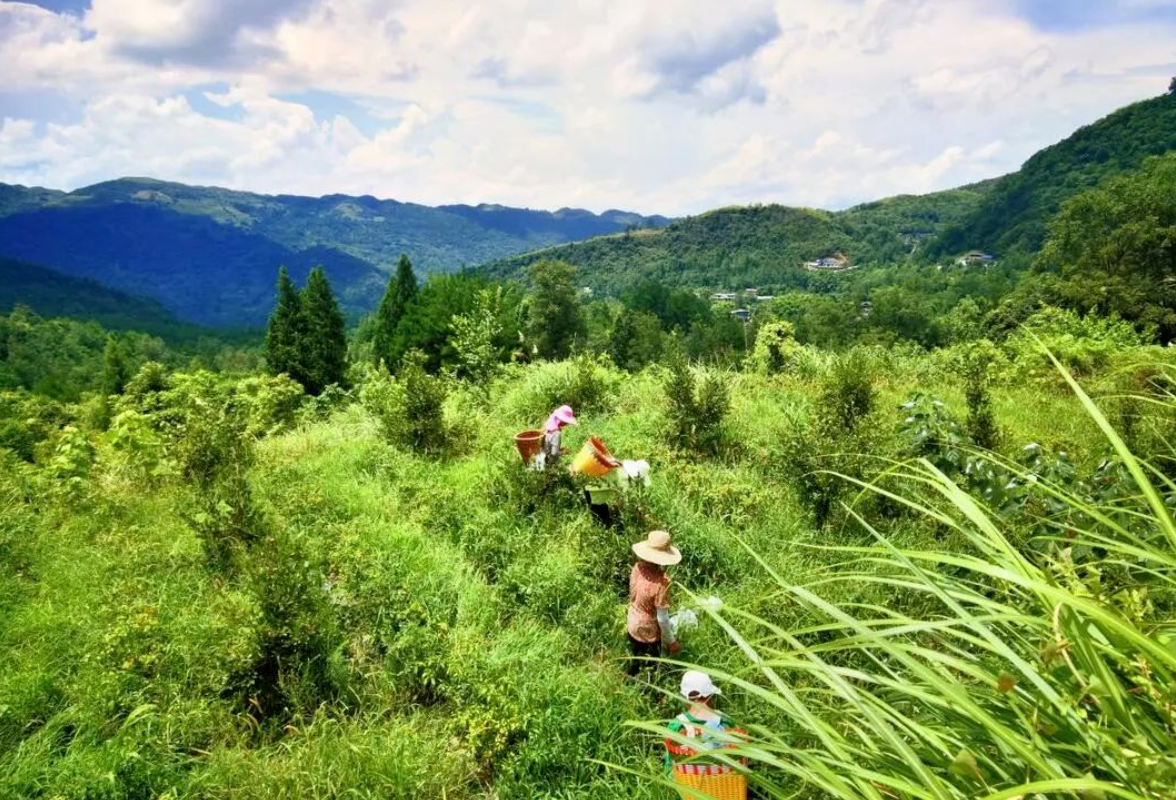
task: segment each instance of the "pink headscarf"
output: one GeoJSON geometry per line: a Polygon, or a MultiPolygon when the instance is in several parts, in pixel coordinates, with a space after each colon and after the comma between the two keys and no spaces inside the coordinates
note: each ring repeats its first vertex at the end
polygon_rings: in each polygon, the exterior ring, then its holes
{"type": "Polygon", "coordinates": [[[551,433],[559,430],[565,425],[579,425],[570,406],[563,405],[553,411],[545,423],[545,433],[551,433]]]}

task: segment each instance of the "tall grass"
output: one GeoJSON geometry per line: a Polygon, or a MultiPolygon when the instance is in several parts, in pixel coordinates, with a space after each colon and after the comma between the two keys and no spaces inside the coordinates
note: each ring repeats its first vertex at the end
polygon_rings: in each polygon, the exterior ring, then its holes
{"type": "MultiPolygon", "coordinates": [[[[855,519],[873,538],[872,545],[829,547],[840,563],[801,585],[776,572],[767,558],[758,561],[770,580],[765,589],[799,608],[806,621],[784,628],[767,615],[733,607],[713,616],[745,656],[740,667],[709,671],[746,694],[756,719],[738,720],[753,736],[728,757],[748,757],[750,782],[763,797],[814,797],[843,799],[996,800],[1060,798],[1154,800],[1176,797],[1176,530],[1168,503],[1176,486],[1129,449],[1084,390],[1065,372],[1065,379],[1134,482],[1131,495],[1109,506],[1067,486],[1039,483],[1038,491],[1053,502],[1032,549],[1023,551],[1006,523],[926,459],[897,466],[884,481],[847,480],[909,508],[946,532],[954,546],[937,550],[902,548],[860,515],[855,519]],[[871,597],[871,587],[888,601],[828,599],[871,597]]],[[[637,727],[665,735],[657,723],[637,723],[637,727]]]]}

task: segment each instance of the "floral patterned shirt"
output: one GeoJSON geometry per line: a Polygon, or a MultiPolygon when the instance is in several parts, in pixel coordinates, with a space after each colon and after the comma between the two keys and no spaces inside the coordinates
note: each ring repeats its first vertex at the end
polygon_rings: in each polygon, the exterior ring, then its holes
{"type": "Polygon", "coordinates": [[[661,634],[656,615],[657,609],[666,609],[670,607],[669,593],[670,579],[663,569],[643,561],[634,565],[630,578],[630,603],[628,611],[627,626],[629,635],[639,642],[648,643],[660,641],[661,634]]]}

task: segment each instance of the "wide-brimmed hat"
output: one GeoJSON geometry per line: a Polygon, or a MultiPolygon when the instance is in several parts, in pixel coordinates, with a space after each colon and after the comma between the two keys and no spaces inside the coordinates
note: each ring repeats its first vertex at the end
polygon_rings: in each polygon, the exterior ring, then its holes
{"type": "Polygon", "coordinates": [[[568,405],[562,405],[552,412],[545,425],[545,431],[550,432],[557,431],[561,424],[566,425],[579,425],[572,408],[568,405]]]}
{"type": "Polygon", "coordinates": [[[681,680],[680,693],[687,700],[703,699],[721,695],[721,691],[706,673],[695,670],[691,670],[684,673],[681,680]]]}
{"type": "Polygon", "coordinates": [[[632,549],[637,556],[644,561],[664,566],[675,565],[681,561],[681,552],[670,544],[670,535],[667,531],[655,530],[648,534],[647,539],[633,544],[632,549]]]}

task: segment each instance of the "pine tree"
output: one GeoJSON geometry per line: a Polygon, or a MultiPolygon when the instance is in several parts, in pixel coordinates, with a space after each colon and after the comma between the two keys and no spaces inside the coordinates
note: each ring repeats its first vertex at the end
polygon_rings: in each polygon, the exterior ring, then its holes
{"type": "Polygon", "coordinates": [[[265,356],[268,369],[272,374],[286,374],[302,383],[302,372],[298,359],[300,347],[300,328],[302,324],[301,301],[298,290],[289,277],[284,265],[279,271],[277,290],[277,303],[268,320],[265,344],[265,356]]]}
{"type": "Polygon", "coordinates": [[[109,336],[105,344],[102,383],[102,392],[107,395],[122,394],[131,376],[131,367],[126,349],[121,340],[114,336],[109,336]]]}
{"type": "Polygon", "coordinates": [[[387,288],[377,312],[376,327],[373,339],[373,354],[377,363],[382,360],[390,367],[397,361],[397,355],[393,350],[396,330],[408,307],[417,294],[418,287],[411,263],[405,254],[401,254],[397,267],[396,275],[389,281],[387,288]]]}
{"type": "Polygon", "coordinates": [[[317,265],[309,274],[306,286],[301,295],[301,336],[298,349],[304,373],[301,379],[304,387],[310,394],[317,395],[332,384],[344,385],[346,380],[347,350],[345,323],[322,267],[317,265]]]}

